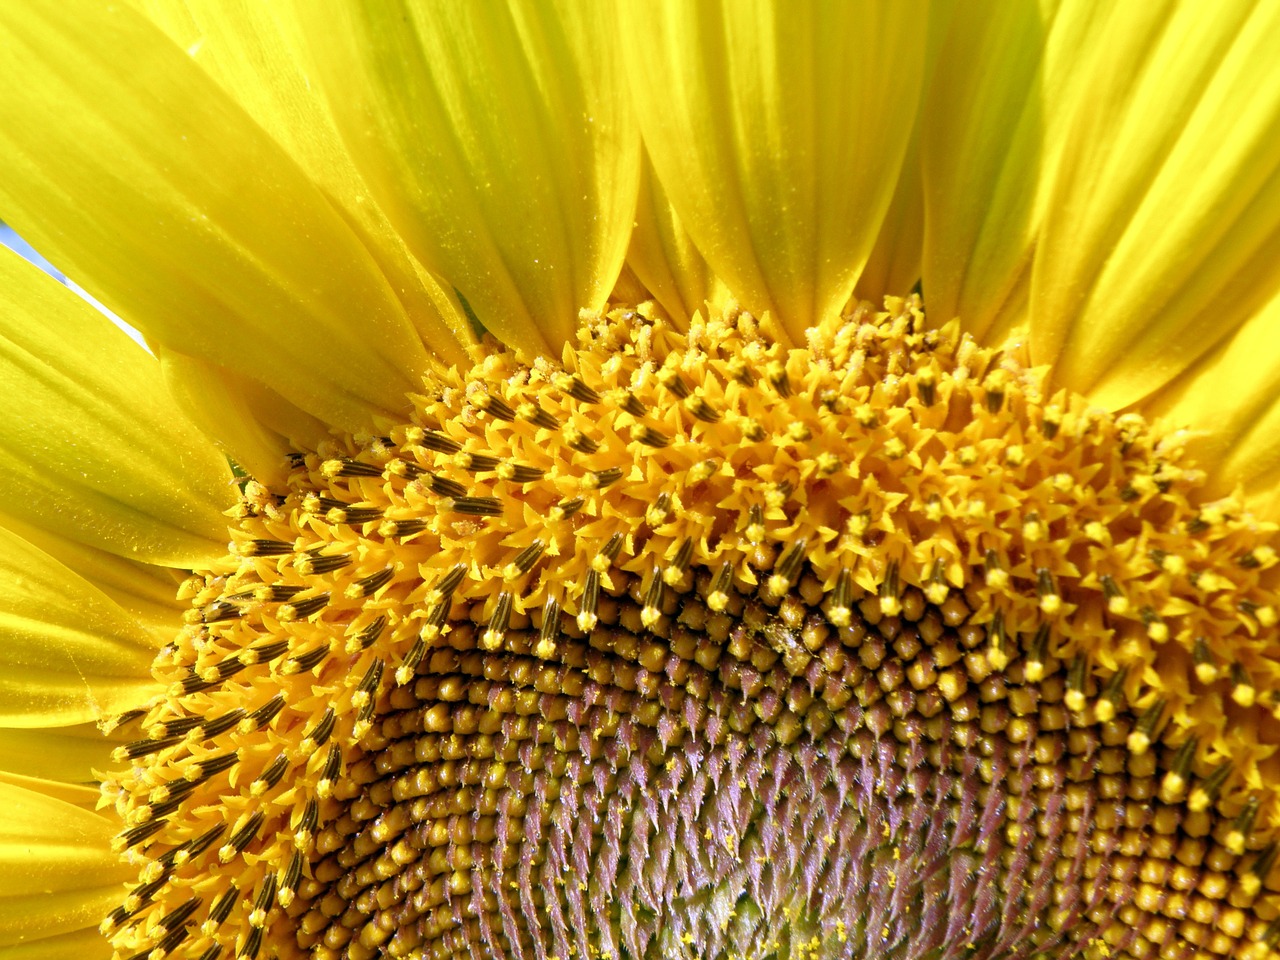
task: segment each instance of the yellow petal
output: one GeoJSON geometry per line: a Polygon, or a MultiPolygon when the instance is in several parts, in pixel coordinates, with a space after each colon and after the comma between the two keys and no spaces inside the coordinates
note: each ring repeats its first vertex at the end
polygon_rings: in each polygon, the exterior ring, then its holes
{"type": "Polygon", "coordinates": [[[1032,351],[1037,363],[1054,363],[1057,380],[1114,409],[1133,403],[1171,380],[1261,308],[1280,286],[1280,63],[1274,42],[1280,33],[1280,6],[1248,3],[1179,4],[1171,3],[1106,4],[1079,69],[1068,72],[1060,90],[1045,92],[1068,116],[1064,149],[1047,213],[1032,281],[1032,351]]]}
{"type": "Polygon", "coordinates": [[[162,689],[148,674],[157,646],[153,638],[105,595],[57,561],[7,530],[0,529],[0,680],[0,727],[49,727],[91,722],[140,705],[162,689]]]}
{"type": "Polygon", "coordinates": [[[868,300],[877,305],[882,303],[885,296],[904,296],[921,277],[921,252],[924,230],[924,202],[917,135],[913,135],[899,175],[894,194],[875,244],[857,281],[854,294],[861,300],[868,300]]]}
{"type": "Polygon", "coordinates": [[[238,105],[151,23],[128,7],[87,0],[50,0],[18,6],[0,3],[0,58],[24,83],[10,86],[0,103],[0,208],[16,229],[78,282],[160,345],[211,360],[269,385],[301,408],[336,425],[368,430],[373,415],[399,411],[429,362],[421,340],[377,263],[320,188],[238,105]]]}
{"type": "Polygon", "coordinates": [[[313,38],[316,66],[346,140],[373,192],[420,260],[459,290],[484,326],[508,343],[530,353],[553,353],[574,334],[579,309],[601,307],[622,265],[635,202],[639,168],[639,145],[618,66],[612,59],[605,4],[513,3],[509,4],[388,2],[363,5],[302,1],[298,6],[313,38]]]}
{"type": "Polygon", "coordinates": [[[227,464],[190,422],[178,413],[162,383],[158,363],[68,289],[10,251],[0,251],[0,451],[0,501],[13,517],[124,557],[183,567],[224,554],[226,522],[220,513],[236,501],[227,464]]]}
{"type": "Polygon", "coordinates": [[[959,316],[966,331],[981,339],[992,339],[1010,326],[1025,298],[1031,260],[1054,164],[1063,142],[1061,107],[1047,92],[1060,89],[1064,73],[1078,68],[1088,49],[1081,39],[1094,22],[1090,3],[1037,3],[958,4],[942,47],[921,117],[921,143],[927,227],[923,247],[923,285],[932,322],[941,324],[959,316]]]}
{"type": "MultiPolygon", "coordinates": [[[[88,811],[95,811],[101,799],[101,788],[97,782],[78,785],[57,780],[50,780],[14,774],[0,768],[0,783],[23,788],[73,805],[88,811]]],[[[6,735],[11,735],[14,731],[0,731],[0,740],[6,735]]],[[[106,765],[99,763],[96,769],[101,770],[107,769],[106,765]]]]}
{"type": "Polygon", "coordinates": [[[268,132],[305,171],[342,213],[378,265],[424,341],[445,366],[467,363],[466,347],[476,342],[471,326],[456,299],[419,266],[370,193],[343,144],[326,103],[304,69],[296,23],[280,6],[247,0],[146,0],[138,5],[268,132]]]}
{"type": "Polygon", "coordinates": [[[1280,297],[1276,298],[1227,340],[1202,357],[1160,393],[1142,404],[1145,413],[1164,417],[1172,427],[1185,427],[1192,433],[1187,445],[1198,466],[1207,469],[1206,496],[1224,496],[1241,487],[1253,511],[1272,519],[1280,518],[1280,364],[1277,360],[1277,345],[1280,341],[1280,297]]]}
{"type": "Polygon", "coordinates": [[[20,729],[0,728],[0,770],[14,776],[70,785],[94,784],[92,793],[98,794],[93,771],[104,771],[116,765],[111,759],[111,752],[118,744],[118,739],[109,739],[99,731],[96,724],[90,723],[50,729],[20,729]]]}
{"type": "Polygon", "coordinates": [[[635,223],[626,260],[644,286],[676,322],[684,325],[709,297],[714,280],[704,260],[681,223],[666,194],[646,158],[642,175],[635,223]]]}
{"type": "Polygon", "coordinates": [[[926,12],[919,4],[828,3],[776,4],[763,0],[693,3],[671,1],[622,5],[622,43],[647,149],[664,189],[707,262],[748,310],[771,313],[794,338],[845,303],[870,252],[891,197],[914,117],[922,76],[926,12]]]}
{"type": "Polygon", "coordinates": [[[53,798],[9,784],[0,783],[0,807],[6,814],[0,821],[0,957],[105,956],[84,933],[56,943],[61,949],[86,949],[88,953],[53,953],[40,944],[79,931],[96,933],[97,922],[120,900],[122,883],[134,873],[110,851],[110,839],[119,828],[116,821],[53,798]]]}
{"type": "Polygon", "coordinates": [[[168,642],[180,626],[182,613],[190,605],[177,599],[177,589],[183,575],[174,569],[135,561],[85,545],[75,540],[18,520],[0,510],[0,525],[51,556],[94,586],[147,628],[161,642],[168,642]]]}
{"type": "Polygon", "coordinates": [[[159,356],[165,380],[178,405],[203,431],[217,442],[225,454],[254,478],[268,485],[282,485],[288,472],[286,456],[290,450],[311,449],[328,435],[324,425],[269,389],[232,371],[201,359],[162,349],[159,356]]]}

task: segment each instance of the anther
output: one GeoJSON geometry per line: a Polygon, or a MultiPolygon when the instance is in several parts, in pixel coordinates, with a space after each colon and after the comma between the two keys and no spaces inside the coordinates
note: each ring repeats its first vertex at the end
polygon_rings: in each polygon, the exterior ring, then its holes
{"type": "Polygon", "coordinates": [[[1087,663],[1083,656],[1077,655],[1069,665],[1067,679],[1067,689],[1064,695],[1064,702],[1068,709],[1074,713],[1082,714],[1086,706],[1085,691],[1085,685],[1087,677],[1087,663]]]}
{"type": "MultiPolygon", "coordinates": [[[[427,648],[427,640],[420,634],[406,653],[395,673],[396,685],[405,686],[414,678],[416,670],[425,655],[427,648]]],[[[444,608],[444,603],[437,605],[437,609],[444,608]]],[[[438,631],[438,626],[434,626],[434,630],[438,631]]],[[[430,627],[423,627],[425,632],[430,627]]]]}
{"type": "Polygon", "coordinates": [[[293,828],[295,849],[304,850],[308,848],[318,824],[319,812],[318,801],[313,797],[307,801],[302,813],[299,817],[298,822],[293,828]]]}
{"type": "Polygon", "coordinates": [[[723,416],[721,412],[712,407],[708,401],[699,394],[692,394],[684,401],[683,405],[688,412],[697,419],[703,422],[710,423],[720,422],[723,416]]]}
{"type": "Polygon", "coordinates": [[[501,516],[504,511],[502,502],[496,498],[479,496],[465,496],[442,500],[439,507],[443,510],[473,516],[501,516]]]}
{"type": "Polygon", "coordinates": [[[271,763],[250,785],[250,796],[255,797],[260,797],[273,788],[280,782],[288,766],[288,759],[283,753],[278,755],[271,763]]]}
{"type": "Polygon", "coordinates": [[[1220,676],[1220,669],[1218,661],[1209,647],[1205,637],[1201,636],[1196,638],[1193,645],[1192,656],[1197,678],[1200,682],[1206,685],[1214,683],[1220,676]]]}
{"type": "Polygon", "coordinates": [[[657,371],[655,377],[660,385],[682,400],[689,397],[691,391],[689,385],[675,368],[667,366],[657,371]]]}
{"type": "Polygon", "coordinates": [[[474,473],[493,471],[498,465],[500,461],[497,457],[487,454],[467,452],[460,452],[455,456],[454,461],[459,467],[474,473]]]}
{"type": "Polygon", "coordinates": [[[669,519],[671,512],[671,495],[666,491],[661,491],[646,510],[645,519],[650,526],[655,528],[662,525],[669,519]]]}
{"type": "Polygon", "coordinates": [[[1060,428],[1062,420],[1062,411],[1055,405],[1051,405],[1044,408],[1040,429],[1045,438],[1051,440],[1055,438],[1060,428]]]}
{"type": "Polygon", "coordinates": [[[650,426],[646,424],[637,424],[631,428],[630,435],[631,440],[653,448],[664,448],[670,444],[671,438],[650,426]]]}
{"type": "Polygon", "coordinates": [[[335,710],[328,706],[315,726],[302,740],[299,744],[299,753],[304,754],[310,754],[326,744],[333,731],[336,720],[335,710]]]}
{"type": "Polygon", "coordinates": [[[344,591],[344,595],[351,599],[356,599],[370,596],[382,587],[389,583],[394,574],[393,568],[387,567],[375,573],[359,579],[348,585],[344,591]]]}
{"type": "Polygon", "coordinates": [[[281,623],[291,623],[313,617],[329,605],[329,594],[317,594],[300,600],[296,599],[291,600],[287,603],[282,603],[275,615],[281,623]]]}
{"type": "Polygon", "coordinates": [[[569,422],[563,429],[563,434],[566,444],[573,449],[588,455],[593,454],[599,449],[599,443],[569,422]]]}
{"type": "Polygon", "coordinates": [[[288,649],[290,642],[286,639],[269,641],[251,646],[242,651],[239,658],[248,665],[267,663],[284,654],[288,649]]]}
{"type": "Polygon", "coordinates": [[[359,632],[355,637],[348,641],[347,648],[348,652],[357,652],[367,649],[379,639],[386,625],[387,620],[385,615],[380,615],[373,621],[359,632]]]}
{"type": "Polygon", "coordinates": [[[723,562],[719,568],[712,582],[710,591],[707,596],[707,605],[713,612],[721,613],[727,608],[729,601],[728,592],[732,584],[733,572],[731,565],[727,562],[723,562]]]}
{"type": "Polygon", "coordinates": [[[950,586],[946,578],[945,564],[942,559],[936,559],[933,564],[929,581],[924,588],[925,597],[932,605],[939,606],[946,602],[950,592],[950,586]]]}
{"type": "Polygon", "coordinates": [[[1257,797],[1250,797],[1245,806],[1233,822],[1231,828],[1226,837],[1224,844],[1228,851],[1237,856],[1244,855],[1248,838],[1252,832],[1254,823],[1259,807],[1259,803],[1257,797]]]}
{"type": "Polygon", "coordinates": [[[416,435],[412,438],[411,443],[439,453],[448,454],[453,454],[458,452],[462,449],[462,445],[456,441],[438,432],[423,429],[420,436],[416,435]]]}
{"type": "Polygon", "coordinates": [[[1037,570],[1037,592],[1041,612],[1048,616],[1054,616],[1062,610],[1062,600],[1054,576],[1048,568],[1042,567],[1037,570]]]}
{"type": "Polygon", "coordinates": [[[595,569],[591,569],[586,572],[584,587],[579,602],[579,610],[576,619],[579,629],[587,633],[594,628],[598,620],[596,610],[598,601],[599,583],[600,574],[595,569]]]}
{"type": "Polygon", "coordinates": [[[918,372],[916,383],[917,391],[921,403],[926,406],[931,406],[936,400],[936,374],[930,366],[918,372]]]}
{"type": "Polygon", "coordinates": [[[545,542],[539,539],[534,541],[519,552],[513,560],[506,565],[503,571],[504,578],[510,580],[514,579],[525,574],[536,564],[543,554],[546,548],[545,542]]]}
{"type": "Polygon", "coordinates": [[[448,478],[433,473],[427,475],[426,483],[429,490],[434,494],[445,497],[463,497],[467,495],[467,489],[463,484],[448,478]]]}
{"type": "Polygon", "coordinates": [[[1127,746],[1130,752],[1136,755],[1142,755],[1148,750],[1154,737],[1156,729],[1163,715],[1167,702],[1161,697],[1139,717],[1134,729],[1127,738],[1127,746]]]}
{"type": "Polygon", "coordinates": [[[991,589],[997,591],[1005,591],[1009,584],[1009,575],[1001,563],[1001,559],[994,549],[989,549],[985,552],[984,563],[984,577],[986,585],[991,589]]]}
{"type": "Polygon", "coordinates": [[[852,622],[852,573],[846,568],[841,568],[836,581],[835,587],[830,596],[829,604],[826,612],[828,619],[832,625],[838,628],[848,627],[852,622]]]}
{"type": "Polygon", "coordinates": [[[113,851],[118,853],[142,843],[161,830],[169,822],[164,819],[155,819],[126,830],[113,839],[111,844],[113,851]]]}
{"type": "Polygon", "coordinates": [[[1112,577],[1105,574],[1099,578],[1107,602],[1107,609],[1109,613],[1122,617],[1130,612],[1130,603],[1112,577]]]}
{"type": "Polygon", "coordinates": [[[1233,686],[1231,694],[1232,700],[1238,705],[1246,708],[1251,706],[1256,702],[1257,692],[1256,687],[1242,665],[1238,663],[1232,663],[1230,673],[1233,686]]]}
{"type": "Polygon", "coordinates": [[[385,667],[382,659],[375,659],[366,671],[353,695],[353,704],[362,711],[374,702],[374,697],[382,678],[385,667]]]}
{"type": "Polygon", "coordinates": [[[554,598],[549,598],[545,603],[542,614],[542,621],[539,632],[539,638],[534,650],[534,655],[542,659],[550,659],[555,653],[555,642],[560,632],[560,603],[554,598]]]}
{"type": "Polygon", "coordinates": [[[520,419],[546,429],[554,430],[559,428],[560,422],[551,414],[534,402],[525,402],[520,405],[517,412],[520,419]]]}
{"type": "Polygon", "coordinates": [[[510,482],[521,483],[527,483],[536,482],[544,478],[546,471],[540,468],[529,465],[510,462],[503,462],[498,465],[496,472],[499,478],[510,482]]]}
{"type": "Polygon", "coordinates": [[[1046,662],[1050,629],[1048,623],[1040,623],[1031,643],[1027,661],[1024,667],[1024,678],[1029,683],[1037,683],[1044,679],[1046,672],[1046,662]]]}
{"type": "Polygon", "coordinates": [[[331,459],[324,462],[321,467],[321,473],[328,478],[371,477],[381,477],[384,469],[378,465],[370,464],[348,458],[341,459],[331,459]]]}
{"type": "Polygon", "coordinates": [[[571,517],[581,509],[585,502],[584,498],[576,497],[571,499],[562,501],[553,506],[549,512],[549,520],[556,521],[567,519],[571,517]]]}
{"type": "Polygon", "coordinates": [[[200,616],[200,622],[210,624],[229,621],[241,618],[242,610],[233,604],[222,601],[218,601],[205,607],[200,616]]]}
{"type": "Polygon", "coordinates": [[[246,717],[241,723],[240,728],[242,732],[248,733],[254,730],[261,730],[271,722],[284,706],[285,702],[283,694],[278,693],[246,717]]]}
{"type": "Polygon", "coordinates": [[[276,898],[277,882],[277,877],[275,873],[268,873],[264,879],[263,885],[254,903],[254,909],[248,918],[251,926],[258,929],[265,927],[268,912],[274,904],[276,898]]]}
{"type": "Polygon", "coordinates": [[[174,931],[182,927],[195,911],[202,901],[199,897],[192,897],[163,917],[158,924],[159,928],[168,932],[174,931]]]}
{"type": "Polygon", "coordinates": [[[806,539],[801,539],[788,548],[775,567],[774,571],[767,581],[767,591],[775,597],[780,598],[785,595],[795,581],[805,560],[807,545],[806,539]]]}
{"type": "Polygon", "coordinates": [[[605,489],[622,478],[624,472],[619,468],[614,467],[598,471],[588,472],[583,478],[583,485],[585,489],[601,490],[605,489]]]}
{"type": "Polygon", "coordinates": [[[993,614],[991,624],[988,630],[990,645],[986,653],[986,661],[994,671],[1003,672],[1011,660],[1011,648],[1004,621],[1004,614],[1002,610],[996,609],[993,614]]]}
{"type": "Polygon", "coordinates": [[[294,565],[303,575],[317,575],[329,573],[343,568],[352,563],[352,557],[347,554],[325,556],[317,555],[305,555],[297,559],[294,565]]]}
{"type": "Polygon", "coordinates": [[[296,895],[297,888],[301,880],[303,867],[303,859],[301,851],[295,849],[286,868],[281,874],[278,884],[279,888],[277,898],[281,906],[286,909],[291,905],[296,895]]]}
{"type": "Polygon", "coordinates": [[[386,466],[386,473],[410,480],[417,479],[427,472],[423,467],[416,463],[402,458],[394,458],[386,466]]]}
{"type": "Polygon", "coordinates": [[[601,399],[600,395],[584,383],[581,378],[575,375],[560,374],[554,379],[555,386],[563,391],[574,399],[584,403],[592,404],[599,403],[601,399]]]}
{"type": "Polygon", "coordinates": [[[246,711],[242,708],[237,707],[215,718],[202,723],[193,732],[206,739],[211,739],[225,732],[238,725],[246,716],[246,711]]]}
{"type": "Polygon", "coordinates": [[[281,668],[281,674],[290,675],[311,671],[331,653],[331,648],[325,643],[304,652],[290,657],[281,668]]]}
{"type": "Polygon", "coordinates": [[[121,763],[147,756],[176,745],[182,741],[181,736],[169,736],[158,739],[150,739],[133,742],[113,750],[112,757],[116,762],[121,763]]]}
{"type": "Polygon", "coordinates": [[[773,360],[766,365],[766,378],[780,396],[786,398],[792,395],[792,385],[785,366],[781,361],[773,360]]]}
{"type": "Polygon", "coordinates": [[[260,950],[263,937],[263,929],[259,927],[251,927],[248,935],[237,953],[237,960],[255,960],[260,950]]]}
{"type": "Polygon", "coordinates": [[[428,602],[433,603],[450,598],[462,582],[468,569],[465,564],[460,563],[455,565],[446,572],[434,586],[429,596],[428,602]]]}
{"type": "Polygon", "coordinates": [[[680,544],[674,557],[669,565],[663,570],[662,579],[669,586],[676,587],[683,578],[688,568],[693,555],[694,543],[692,539],[686,537],[680,544]]]}
{"type": "Polygon", "coordinates": [[[226,891],[216,899],[210,909],[208,917],[201,928],[201,933],[206,936],[212,936],[223,922],[228,918],[239,895],[238,887],[232,882],[226,891]]]}
{"type": "Polygon", "coordinates": [[[330,507],[329,512],[325,514],[325,519],[332,524],[365,524],[383,518],[383,513],[377,507],[348,507],[330,507]]]}
{"type": "Polygon", "coordinates": [[[487,627],[481,635],[480,642],[483,648],[490,651],[494,651],[500,648],[508,626],[512,605],[512,594],[508,591],[501,591],[495,604],[494,612],[487,627]]]}
{"type": "Polygon", "coordinates": [[[729,358],[726,367],[728,375],[734,380],[748,387],[755,387],[756,379],[746,361],[740,356],[735,355],[729,358]]]}
{"type": "Polygon", "coordinates": [[[878,591],[880,611],[884,616],[895,617],[901,613],[901,603],[899,593],[899,573],[897,561],[891,561],[878,591]]]}
{"type": "Polygon", "coordinates": [[[1241,880],[1246,896],[1254,897],[1258,895],[1275,865],[1279,848],[1274,840],[1261,850],[1255,858],[1249,869],[1248,875],[1241,880]]]}
{"type": "Polygon", "coordinates": [[[1163,802],[1170,804],[1178,802],[1185,796],[1188,785],[1188,778],[1195,755],[1198,741],[1190,735],[1176,753],[1170,768],[1162,780],[1160,797],[1163,802]]]}
{"type": "Polygon", "coordinates": [[[753,544],[759,544],[764,540],[765,532],[763,508],[758,504],[752,504],[748,512],[748,522],[744,532],[748,541],[753,544]]]}
{"type": "Polygon", "coordinates": [[[655,628],[662,616],[661,608],[663,600],[663,579],[655,569],[651,574],[645,593],[644,603],[640,615],[642,625],[647,629],[651,630],[655,628]]]}
{"type": "Polygon", "coordinates": [[[469,398],[474,406],[499,420],[506,422],[513,422],[516,417],[515,411],[501,398],[492,394],[483,392],[476,392],[469,398]]]}
{"type": "Polygon", "coordinates": [[[322,799],[326,799],[331,795],[334,783],[341,770],[341,752],[337,744],[331,744],[319,777],[316,782],[316,794],[322,799]]]}
{"type": "Polygon", "coordinates": [[[605,573],[614,562],[619,554],[625,538],[621,533],[614,533],[599,550],[591,563],[592,568],[601,574],[605,573]]]}
{"type": "Polygon", "coordinates": [[[385,520],[379,527],[378,534],[389,539],[413,536],[425,530],[429,524],[424,520],[415,518],[404,520],[385,520]]]}
{"type": "Polygon", "coordinates": [[[242,557],[278,556],[292,553],[294,549],[294,544],[268,539],[254,539],[238,542],[235,547],[235,552],[242,557]]]}
{"type": "Polygon", "coordinates": [[[623,391],[617,405],[624,411],[638,418],[647,415],[648,409],[635,393],[631,391],[623,391]]]}
{"type": "Polygon", "coordinates": [[[120,728],[146,715],[147,711],[139,708],[117,714],[100,723],[100,729],[104,735],[110,735],[120,728]]]}
{"type": "Polygon", "coordinates": [[[1094,706],[1094,719],[1101,723],[1107,723],[1114,719],[1117,713],[1117,708],[1124,698],[1123,687],[1128,674],[1127,668],[1117,671],[1108,679],[1099,696],[1094,706]]]}
{"type": "Polygon", "coordinates": [[[184,778],[198,784],[234,766],[240,760],[237,752],[233,751],[228,753],[215,756],[189,765],[183,774],[184,778]]]}

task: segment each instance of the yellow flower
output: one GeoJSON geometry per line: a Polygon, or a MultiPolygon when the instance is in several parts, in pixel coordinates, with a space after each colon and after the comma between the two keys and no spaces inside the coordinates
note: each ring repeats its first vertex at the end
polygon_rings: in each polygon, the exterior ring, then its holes
{"type": "Polygon", "coordinates": [[[0,257],[0,799],[0,958],[439,957],[1273,957],[1280,953],[1280,597],[1274,541],[1280,449],[1280,82],[1277,4],[1062,3],[409,3],[41,0],[0,6],[0,216],[148,338],[144,353],[65,289],[13,256],[0,257]]]}

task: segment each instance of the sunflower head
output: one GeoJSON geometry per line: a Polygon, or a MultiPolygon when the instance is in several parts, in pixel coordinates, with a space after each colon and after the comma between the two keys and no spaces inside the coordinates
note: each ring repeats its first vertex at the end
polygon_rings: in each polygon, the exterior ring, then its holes
{"type": "Polygon", "coordinates": [[[1271,410],[1272,117],[1280,114],[1280,75],[1258,66],[1275,11],[997,8],[730,5],[456,6],[102,9],[78,1],[0,16],[0,44],[32,82],[0,98],[0,212],[142,332],[151,353],[100,333],[101,317],[7,259],[1,392],[34,412],[3,427],[0,614],[11,638],[0,696],[0,788],[11,811],[8,849],[35,852],[0,888],[0,956],[147,958],[621,958],[1051,957],[1269,960],[1280,953],[1280,579],[1274,535],[1271,410]],[[1225,139],[1215,117],[1229,108],[1243,132],[1225,139]],[[603,70],[602,50],[643,49],[603,70]]]}

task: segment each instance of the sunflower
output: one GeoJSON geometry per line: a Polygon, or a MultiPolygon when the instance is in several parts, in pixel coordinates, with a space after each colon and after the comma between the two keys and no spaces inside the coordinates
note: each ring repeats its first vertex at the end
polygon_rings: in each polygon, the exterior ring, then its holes
{"type": "Polygon", "coordinates": [[[60,284],[13,256],[0,257],[0,568],[0,958],[392,958],[1274,957],[1280,954],[1280,576],[1275,549],[1280,365],[1280,4],[1050,3],[413,3],[36,2],[0,6],[0,50],[12,78],[0,99],[0,216],[147,338],[145,353],[60,284]]]}

